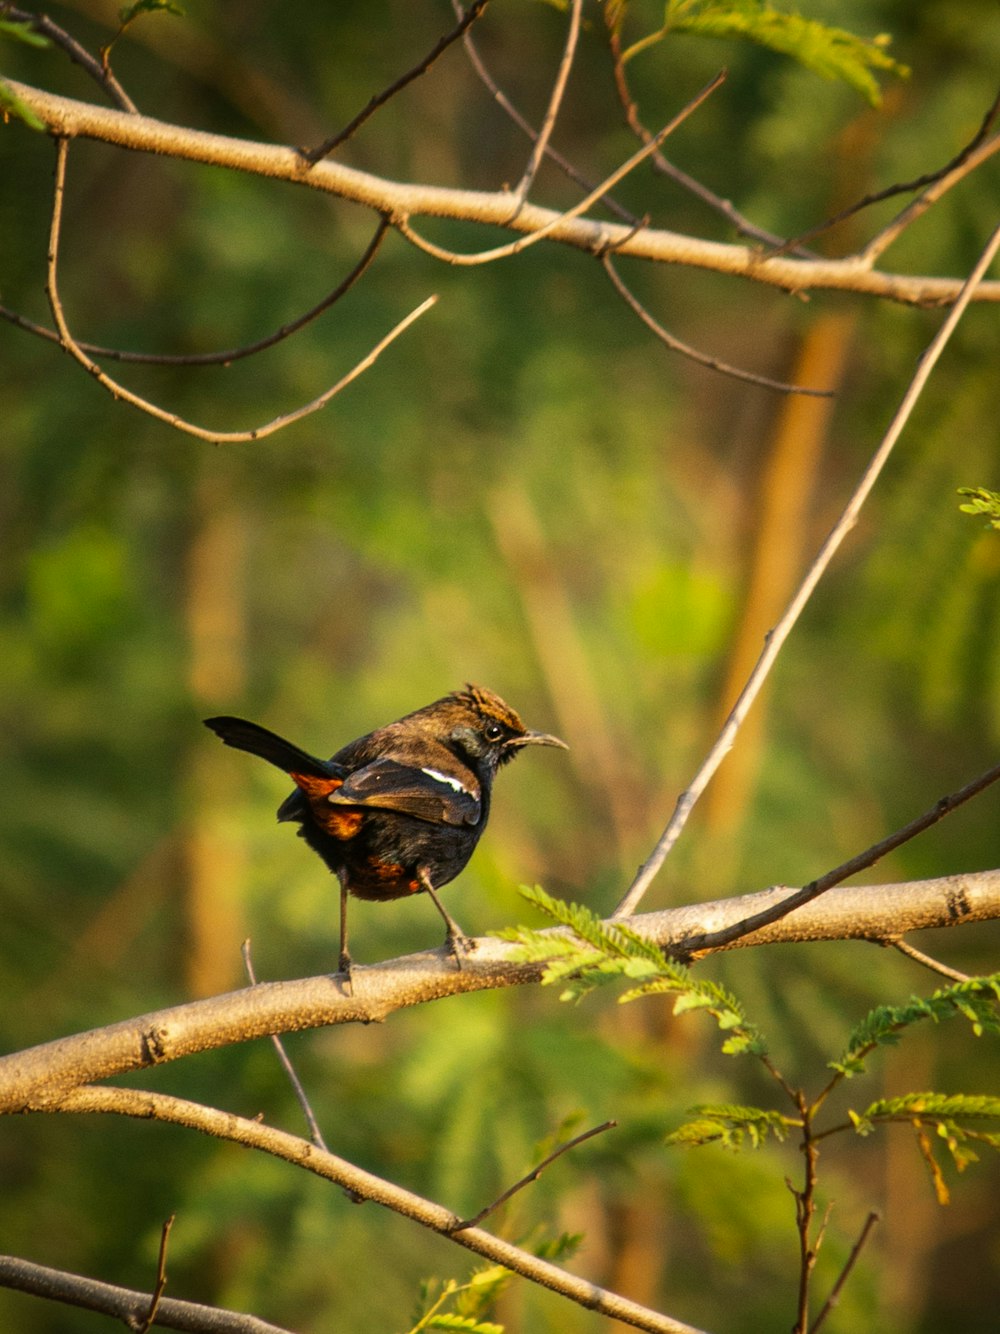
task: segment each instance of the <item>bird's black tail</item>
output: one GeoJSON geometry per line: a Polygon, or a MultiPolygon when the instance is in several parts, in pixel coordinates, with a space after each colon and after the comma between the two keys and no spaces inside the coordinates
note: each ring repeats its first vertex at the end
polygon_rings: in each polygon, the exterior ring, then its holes
{"type": "Polygon", "coordinates": [[[260,757],[286,773],[298,773],[326,777],[334,776],[335,767],[309,754],[266,728],[247,720],[230,716],[221,716],[203,720],[205,725],[215,732],[225,744],[260,757]]]}

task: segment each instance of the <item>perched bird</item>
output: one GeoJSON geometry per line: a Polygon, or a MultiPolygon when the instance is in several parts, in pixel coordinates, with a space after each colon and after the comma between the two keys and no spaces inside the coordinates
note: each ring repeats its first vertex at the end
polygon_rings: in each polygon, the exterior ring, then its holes
{"type": "Polygon", "coordinates": [[[289,774],[297,787],[278,808],[277,820],[299,823],[299,834],[338,877],[341,891],[339,967],[350,978],[351,961],[347,937],[347,896],[384,901],[426,891],[447,925],[446,943],[460,966],[467,939],[435,892],[458,875],[470,859],[488,820],[493,782],[499,768],[528,745],[566,746],[558,737],[526,729],[517,713],[491,690],[471,684],[345,745],[328,760],[318,759],[256,723],[225,715],[204,721],[227,745],[254,754],[289,774]]]}

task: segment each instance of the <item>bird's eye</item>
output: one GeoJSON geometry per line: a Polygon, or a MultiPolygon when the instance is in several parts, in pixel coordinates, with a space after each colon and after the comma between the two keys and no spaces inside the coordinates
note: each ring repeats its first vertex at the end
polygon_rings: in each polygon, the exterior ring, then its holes
{"type": "Polygon", "coordinates": [[[491,722],[486,724],[484,731],[486,738],[490,741],[499,741],[504,735],[504,729],[498,722],[491,722]]]}

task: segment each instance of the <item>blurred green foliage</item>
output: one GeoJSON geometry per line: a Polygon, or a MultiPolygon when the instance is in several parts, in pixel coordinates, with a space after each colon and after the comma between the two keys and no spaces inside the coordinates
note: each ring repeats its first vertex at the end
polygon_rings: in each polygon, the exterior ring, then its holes
{"type": "MultiPolygon", "coordinates": [[[[239,944],[249,933],[261,978],[329,970],[336,952],[336,896],[319,862],[273,818],[282,778],[218,747],[198,719],[220,709],[247,714],[321,752],[469,680],[485,682],[572,745],[501,776],[488,836],[447,901],[469,932],[524,920],[519,882],[610,910],[716,732],[763,508],[762,478],[783,406],[774,396],[678,360],[653,343],[583,255],[542,245],[501,266],[445,270],[392,236],[366,280],[304,333],[251,360],[207,369],[117,367],[124,381],[192,419],[232,430],[264,421],[330,385],[430,290],[440,304],[328,409],[263,444],[213,450],[115,403],[48,344],[0,326],[0,680],[6,800],[0,804],[2,1045],[8,1050],[241,982],[239,944]]],[[[664,1148],[664,1138],[692,1104],[759,1101],[762,1091],[656,997],[621,1010],[601,995],[570,1011],[548,994],[509,993],[429,1006],[379,1027],[299,1036],[289,1043],[332,1149],[468,1215],[528,1170],[557,1126],[616,1118],[620,1127],[562,1159],[491,1222],[508,1233],[583,1231],[580,1271],[720,1334],[788,1328],[798,1256],[780,1157],[664,1148]]],[[[968,313],[858,527],[794,634],[762,702],[743,787],[694,818],[646,907],[804,881],[851,855],[993,762],[1000,733],[1000,541],[956,513],[958,486],[997,486],[995,307],[968,313]]],[[[402,1330],[423,1277],[469,1274],[456,1249],[284,1167],[168,1128],[25,1117],[0,1132],[0,1249],[125,1285],[151,1286],[162,1221],[174,1211],[169,1294],[236,1307],[299,1329],[402,1330]]],[[[871,38],[887,31],[910,80],[884,82],[881,109],[762,46],[673,33],[629,68],[645,119],[660,125],[725,62],[730,80],[668,145],[675,161],[775,232],[796,234],[864,192],[941,167],[971,138],[994,94],[1000,27],[992,0],[815,2],[805,14],[871,38]]],[[[76,142],[70,153],[62,284],[76,336],[141,351],[198,352],[243,344],[278,328],[333,287],[368,242],[375,222],[354,207],[262,181],[76,142]]],[[[224,133],[301,144],[319,142],[428,49],[453,20],[446,4],[300,6],[210,0],[183,18],[139,18],[113,50],[114,70],[145,113],[224,133]]],[[[824,1191],[836,1204],[816,1283],[827,1291],[871,1206],[886,1216],[827,1326],[911,1334],[995,1327],[997,1173],[987,1161],[954,1183],[950,1210],[938,1209],[914,1148],[881,1140],[824,1156],[824,1191]]],[[[733,363],[785,378],[824,313],[853,317],[835,414],[803,496],[802,560],[811,557],[872,450],[940,316],[842,295],[800,301],[718,276],[621,264],[628,281],[677,335],[733,363]]],[[[909,964],[862,944],[742,951],[698,972],[733,991],[805,1081],[872,1004],[897,1002],[922,985],[909,964]]],[[[455,50],[376,116],[340,158],[389,177],[489,189],[519,178],[528,151],[455,50]]],[[[15,121],[0,130],[0,287],[4,304],[42,322],[52,155],[48,140],[15,121]]],[[[147,1084],[300,1128],[300,1116],[266,1043],[148,1072],[147,1084]]],[[[886,267],[964,274],[996,221],[1000,184],[995,161],[952,192],[887,254],[886,267]]],[[[494,5],[478,39],[500,83],[530,117],[543,113],[566,22],[554,7],[494,5]]],[[[591,14],[555,140],[595,180],[632,150],[615,106],[598,15],[591,14]]],[[[878,873],[896,880],[996,865],[997,794],[990,792],[887,860],[878,873]]],[[[990,1093],[996,1081],[972,1038],[934,1033],[886,1067],[878,1097],[915,1085],[990,1093]]],[[[435,913],[419,902],[356,908],[353,941],[361,962],[439,943],[435,913]]],[[[733,240],[727,224],[664,179],[645,172],[623,183],[621,200],[670,229],[733,240]]],[[[496,1312],[512,1331],[592,1331],[596,1318],[518,1284],[496,1312]]],[[[3,72],[74,96],[99,96],[59,51],[5,43],[3,72]]],[[[29,1334],[84,1334],[99,1319],[0,1291],[0,1325],[29,1334]]],[[[115,5],[84,0],[49,11],[93,50],[114,35],[115,5]]],[[[990,926],[932,941],[960,969],[990,971],[1000,933],[990,926]]],[[[841,254],[901,206],[893,200],[815,244],[841,254]]],[[[577,196],[547,167],[534,195],[558,206],[577,196]]],[[[427,232],[461,250],[482,243],[472,230],[444,222],[427,232]]],[[[662,6],[630,7],[633,41],[662,23],[662,6]]]]}

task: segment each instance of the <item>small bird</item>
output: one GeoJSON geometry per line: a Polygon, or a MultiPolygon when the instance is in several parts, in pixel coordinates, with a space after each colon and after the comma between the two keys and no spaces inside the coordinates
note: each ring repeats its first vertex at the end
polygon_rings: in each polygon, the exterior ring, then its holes
{"type": "Polygon", "coordinates": [[[426,891],[447,925],[446,943],[459,967],[470,942],[441,903],[437,890],[455,878],[467,864],[488,822],[493,781],[498,770],[528,745],[567,746],[557,736],[526,729],[517,713],[494,692],[471,684],[345,745],[328,760],[319,759],[253,722],[226,715],[203,720],[227,745],[258,756],[287,773],[297,786],[276,811],[278,821],[299,823],[298,833],[340,880],[340,969],[350,982],[351,961],[347,936],[347,898],[390,900],[426,891]]]}

